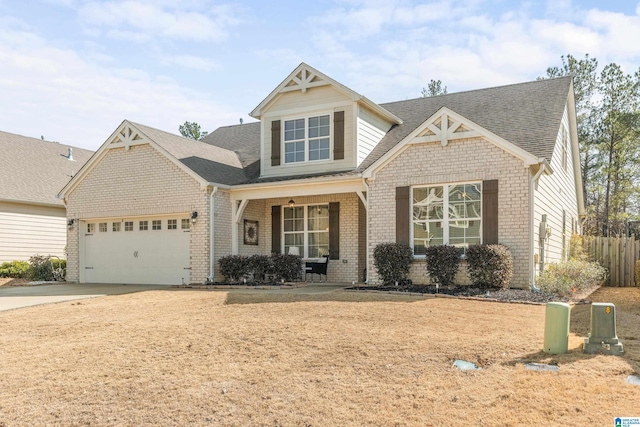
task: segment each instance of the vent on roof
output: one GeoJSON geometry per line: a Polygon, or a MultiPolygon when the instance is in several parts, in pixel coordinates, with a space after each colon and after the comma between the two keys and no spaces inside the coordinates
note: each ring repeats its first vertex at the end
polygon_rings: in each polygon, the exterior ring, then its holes
{"type": "Polygon", "coordinates": [[[74,161],[72,149],[70,146],[68,149],[68,152],[67,159],[71,161],[74,161]]]}

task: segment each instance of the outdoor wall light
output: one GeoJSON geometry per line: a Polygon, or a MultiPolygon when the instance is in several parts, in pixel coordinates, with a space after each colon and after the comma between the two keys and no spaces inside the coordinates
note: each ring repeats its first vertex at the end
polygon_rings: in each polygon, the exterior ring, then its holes
{"type": "Polygon", "coordinates": [[[68,218],[67,224],[68,228],[72,228],[75,222],[75,219],[74,218],[70,218],[69,220],[68,218]]]}
{"type": "Polygon", "coordinates": [[[295,201],[292,199],[290,199],[288,203],[290,208],[293,208],[295,205],[295,201]]]}
{"type": "Polygon", "coordinates": [[[196,211],[192,211],[190,219],[191,219],[191,222],[195,224],[198,216],[198,212],[196,211]]]}

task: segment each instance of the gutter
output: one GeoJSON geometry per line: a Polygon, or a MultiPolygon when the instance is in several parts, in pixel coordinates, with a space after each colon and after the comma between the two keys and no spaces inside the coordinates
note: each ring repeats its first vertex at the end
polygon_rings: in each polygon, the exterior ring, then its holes
{"type": "Polygon", "coordinates": [[[530,245],[529,268],[530,280],[529,284],[531,289],[535,292],[541,291],[535,285],[536,276],[534,258],[534,228],[534,213],[535,191],[537,191],[539,179],[543,173],[550,175],[554,172],[546,159],[540,158],[538,163],[540,167],[538,171],[532,177],[530,174],[530,189],[529,212],[530,228],[529,226],[530,238],[530,245]]]}
{"type": "Polygon", "coordinates": [[[209,275],[206,279],[210,282],[213,282],[215,265],[214,253],[215,219],[215,197],[214,197],[218,190],[219,186],[213,186],[213,188],[210,197],[210,209],[209,213],[210,221],[210,250],[209,259],[210,263],[209,270],[209,275]]]}

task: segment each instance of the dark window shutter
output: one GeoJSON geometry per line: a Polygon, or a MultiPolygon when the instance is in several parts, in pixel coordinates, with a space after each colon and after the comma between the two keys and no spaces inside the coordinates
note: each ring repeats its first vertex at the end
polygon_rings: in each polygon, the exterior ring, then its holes
{"type": "Polygon", "coordinates": [[[280,120],[273,120],[271,128],[271,149],[272,153],[271,158],[271,166],[279,166],[281,162],[281,131],[280,120]]]}
{"type": "Polygon", "coordinates": [[[272,206],[271,218],[272,224],[272,246],[271,253],[281,253],[281,206],[272,206]]]}
{"type": "Polygon", "coordinates": [[[344,111],[339,111],[334,113],[334,160],[339,160],[344,159],[344,111]]]}
{"type": "Polygon", "coordinates": [[[482,219],[483,241],[484,244],[498,244],[498,180],[488,180],[483,182],[482,187],[482,219]]]}
{"type": "Polygon", "coordinates": [[[396,187],[396,243],[410,245],[410,226],[409,222],[410,214],[410,200],[409,202],[410,187],[396,187]]]}
{"type": "Polygon", "coordinates": [[[329,255],[331,260],[339,260],[340,238],[340,222],[339,218],[340,214],[340,202],[333,202],[329,204],[329,255]]]}

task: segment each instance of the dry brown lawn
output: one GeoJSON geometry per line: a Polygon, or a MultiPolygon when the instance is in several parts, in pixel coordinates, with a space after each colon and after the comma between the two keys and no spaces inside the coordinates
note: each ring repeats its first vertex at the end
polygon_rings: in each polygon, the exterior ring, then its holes
{"type": "Polygon", "coordinates": [[[593,295],[593,300],[617,303],[618,332],[627,351],[623,357],[583,355],[579,347],[588,329],[589,305],[573,308],[569,354],[554,356],[541,353],[544,329],[544,306],[535,306],[449,299],[416,299],[374,294],[335,293],[328,301],[303,301],[291,294],[260,297],[229,293],[206,291],[159,291],[106,297],[0,312],[0,426],[43,425],[206,425],[253,426],[322,426],[567,425],[612,426],[614,416],[640,416],[640,387],[625,383],[627,375],[640,373],[640,288],[605,288],[593,295]],[[524,362],[551,362],[560,365],[559,373],[525,371],[524,362]],[[451,366],[455,359],[470,360],[484,367],[481,371],[461,372],[451,366]]]}

